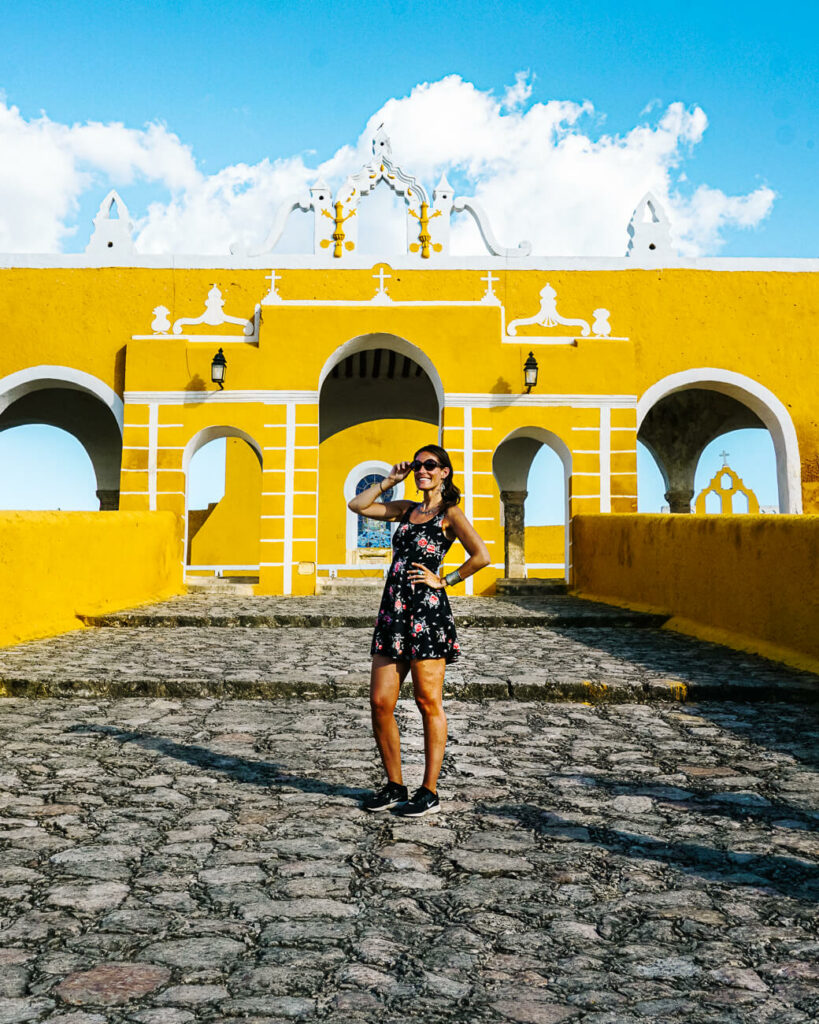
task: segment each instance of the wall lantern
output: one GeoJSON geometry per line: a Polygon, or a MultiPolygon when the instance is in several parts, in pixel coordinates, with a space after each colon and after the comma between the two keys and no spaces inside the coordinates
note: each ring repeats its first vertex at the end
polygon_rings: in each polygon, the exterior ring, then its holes
{"type": "Polygon", "coordinates": [[[530,393],[532,388],[537,384],[538,374],[538,364],[531,351],[530,352],[527,359],[524,364],[524,382],[527,389],[526,394],[530,393]]]}
{"type": "Polygon", "coordinates": [[[219,388],[223,390],[223,386],[226,370],[226,360],[221,347],[213,358],[211,366],[211,376],[212,382],[218,384],[219,388]]]}

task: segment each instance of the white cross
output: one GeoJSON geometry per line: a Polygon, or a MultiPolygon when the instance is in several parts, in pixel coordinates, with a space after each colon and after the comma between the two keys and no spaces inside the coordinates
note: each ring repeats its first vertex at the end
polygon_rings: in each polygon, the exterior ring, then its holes
{"type": "Polygon", "coordinates": [[[277,281],[281,279],[280,277],[274,269],[272,269],[270,274],[266,276],[266,279],[271,281],[268,298],[280,298],[279,294],[276,288],[277,281]]]}
{"type": "Polygon", "coordinates": [[[490,297],[494,296],[493,283],[499,280],[499,278],[493,275],[490,269],[486,275],[480,279],[486,283],[486,296],[490,297]]]}
{"type": "Polygon", "coordinates": [[[391,274],[386,274],[382,266],[379,270],[378,274],[374,274],[371,276],[375,279],[377,278],[379,282],[379,286],[377,294],[383,295],[387,294],[384,284],[385,279],[391,279],[391,274]]]}
{"type": "Polygon", "coordinates": [[[720,457],[724,458],[723,459],[723,466],[727,466],[727,460],[730,453],[727,452],[723,450],[723,451],[719,453],[720,457]]]}

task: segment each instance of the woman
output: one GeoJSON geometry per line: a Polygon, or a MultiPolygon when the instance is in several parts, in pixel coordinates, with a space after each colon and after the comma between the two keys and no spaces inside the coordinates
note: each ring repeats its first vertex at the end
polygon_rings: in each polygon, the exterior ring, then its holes
{"type": "Polygon", "coordinates": [[[460,492],[453,482],[451,461],[445,449],[431,444],[416,452],[413,460],[396,463],[388,476],[349,501],[349,509],[368,518],[400,522],[393,539],[394,556],[385,585],[373,639],[370,696],[373,730],[388,781],[382,788],[364,800],[363,809],[376,813],[396,806],[396,813],[408,818],[440,811],[437,784],[447,738],[447,723],[442,704],[445,665],[459,657],[454,621],[444,588],[456,584],[490,563],[487,547],[458,507],[460,492]],[[399,732],[394,714],[400,687],[409,670],[412,678],[415,701],[421,713],[424,733],[425,771],[423,783],[410,800],[402,779],[399,732]],[[424,495],[420,503],[407,500],[380,502],[378,497],[404,479],[414,471],[416,488],[424,495]],[[455,538],[461,542],[469,557],[458,569],[442,577],[437,569],[455,538]]]}

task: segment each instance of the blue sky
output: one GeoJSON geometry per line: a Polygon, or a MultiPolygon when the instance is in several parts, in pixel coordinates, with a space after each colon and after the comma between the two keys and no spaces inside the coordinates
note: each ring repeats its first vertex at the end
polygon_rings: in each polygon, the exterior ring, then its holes
{"type": "MultiPolygon", "coordinates": [[[[403,137],[394,139],[429,178],[452,160],[452,173],[477,191],[512,239],[519,223],[531,222],[541,252],[594,254],[597,238],[616,255],[627,214],[653,175],[668,192],[672,217],[689,254],[818,256],[819,160],[819,16],[816,5],[708,2],[555,4],[539,2],[461,3],[360,2],[354,5],[253,2],[56,2],[4,0],[0,62],[0,248],[12,251],[83,250],[98,203],[112,183],[124,193],[145,252],[184,247],[188,241],[221,252],[235,221],[257,222],[291,180],[311,180],[320,166],[340,176],[356,165],[371,119],[387,115],[403,137]],[[569,222],[556,206],[537,218],[503,167],[505,131],[521,154],[539,155],[530,145],[537,108],[553,103],[555,134],[575,135],[588,155],[575,179],[587,198],[569,222]],[[624,155],[638,166],[633,186],[618,163],[613,176],[606,161],[624,155]],[[219,184],[227,169],[242,181],[232,191],[219,184]],[[489,156],[476,157],[483,136],[494,140],[489,156]],[[106,126],[101,132],[77,131],[94,122],[106,126]]],[[[732,462],[741,474],[755,472],[761,457],[750,441],[731,440],[732,462]]]]}

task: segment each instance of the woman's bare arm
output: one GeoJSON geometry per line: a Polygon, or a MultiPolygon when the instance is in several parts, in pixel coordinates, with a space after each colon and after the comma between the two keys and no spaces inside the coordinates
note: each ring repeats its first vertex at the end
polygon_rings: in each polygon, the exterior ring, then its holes
{"type": "Polygon", "coordinates": [[[464,514],[462,510],[456,506],[451,506],[446,513],[446,519],[457,539],[461,542],[469,557],[457,570],[463,580],[490,564],[491,560],[487,546],[464,514]]]}
{"type": "Polygon", "coordinates": [[[349,501],[348,508],[353,512],[371,519],[393,521],[399,519],[406,509],[415,503],[408,500],[401,500],[386,502],[379,501],[379,496],[404,479],[409,474],[411,463],[405,461],[395,464],[387,477],[359,494],[349,501]]]}

